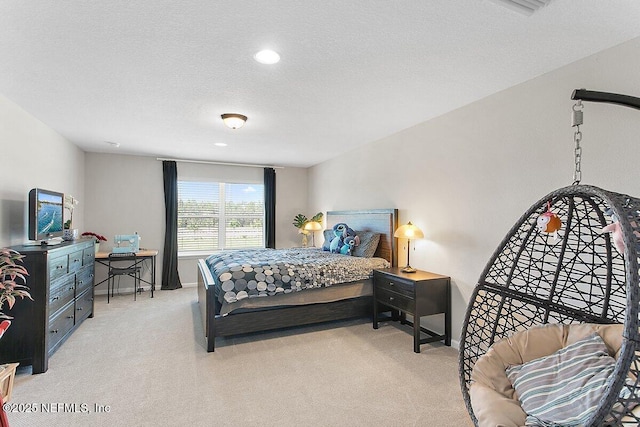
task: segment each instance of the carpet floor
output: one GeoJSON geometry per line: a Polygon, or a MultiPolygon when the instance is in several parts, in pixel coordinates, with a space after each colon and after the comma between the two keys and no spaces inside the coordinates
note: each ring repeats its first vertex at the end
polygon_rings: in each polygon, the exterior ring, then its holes
{"type": "Polygon", "coordinates": [[[439,343],[423,345],[421,354],[413,353],[410,327],[384,321],[376,331],[367,320],[345,321],[217,340],[215,353],[207,353],[198,308],[196,287],[188,287],[174,291],[157,291],[153,300],[146,291],[134,302],[132,294],[115,296],[108,305],[105,296],[96,296],[94,318],[87,319],[50,359],[48,372],[32,376],[30,367],[19,367],[7,416],[12,427],[51,426],[426,426],[472,426],[459,389],[456,350],[439,343]]]}

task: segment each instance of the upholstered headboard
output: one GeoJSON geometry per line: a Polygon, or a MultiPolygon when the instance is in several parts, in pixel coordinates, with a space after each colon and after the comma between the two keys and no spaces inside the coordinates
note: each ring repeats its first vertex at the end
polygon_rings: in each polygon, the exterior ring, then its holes
{"type": "Polygon", "coordinates": [[[345,223],[354,230],[363,231],[371,231],[380,233],[380,241],[374,256],[383,258],[388,260],[393,266],[397,266],[397,250],[396,239],[393,235],[398,224],[398,213],[397,209],[373,209],[369,210],[356,210],[334,211],[328,211],[326,217],[326,227],[330,229],[334,224],[342,222],[345,223]]]}

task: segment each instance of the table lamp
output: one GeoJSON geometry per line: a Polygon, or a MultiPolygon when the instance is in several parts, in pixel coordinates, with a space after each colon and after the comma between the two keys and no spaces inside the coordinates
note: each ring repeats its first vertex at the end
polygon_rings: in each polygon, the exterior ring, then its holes
{"type": "Polygon", "coordinates": [[[405,238],[408,240],[407,245],[407,264],[401,271],[408,273],[415,273],[416,269],[411,267],[409,262],[410,256],[410,243],[411,239],[417,239],[424,238],[424,234],[418,227],[414,225],[410,222],[399,227],[394,233],[394,237],[399,238],[405,238]]]}
{"type": "Polygon", "coordinates": [[[320,230],[322,229],[322,225],[318,222],[314,221],[309,221],[304,225],[304,230],[310,231],[312,235],[312,246],[315,247],[315,232],[320,230]]]}

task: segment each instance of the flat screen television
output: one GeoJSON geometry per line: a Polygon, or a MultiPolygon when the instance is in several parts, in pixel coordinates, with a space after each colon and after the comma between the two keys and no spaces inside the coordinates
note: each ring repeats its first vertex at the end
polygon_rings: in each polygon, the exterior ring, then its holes
{"type": "Polygon", "coordinates": [[[33,240],[40,241],[45,244],[50,239],[63,236],[64,194],[39,188],[34,188],[29,193],[28,232],[28,239],[33,240]]]}

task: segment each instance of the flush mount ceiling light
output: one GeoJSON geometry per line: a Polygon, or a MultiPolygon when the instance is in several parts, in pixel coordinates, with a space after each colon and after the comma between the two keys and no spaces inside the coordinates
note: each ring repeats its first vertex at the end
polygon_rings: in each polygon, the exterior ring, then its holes
{"type": "Polygon", "coordinates": [[[223,121],[226,126],[232,129],[237,129],[243,126],[247,119],[245,115],[234,113],[227,113],[220,115],[223,121]]]}
{"type": "Polygon", "coordinates": [[[227,144],[225,143],[219,143],[221,142],[213,144],[216,146],[223,147],[227,146],[227,144]]]}
{"type": "Polygon", "coordinates": [[[280,61],[280,56],[277,52],[270,50],[266,49],[258,52],[254,55],[254,59],[259,62],[263,64],[271,65],[276,63],[280,61]]]}

